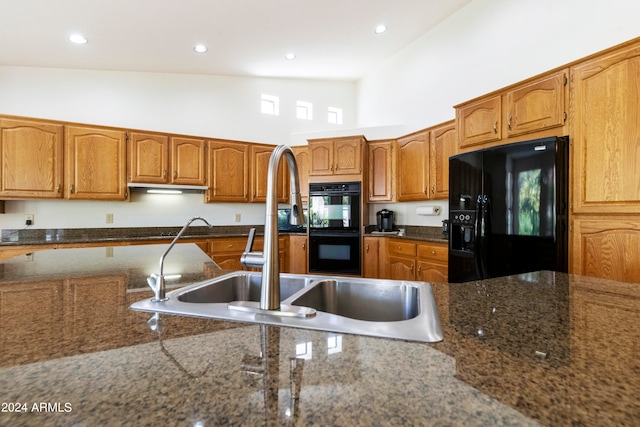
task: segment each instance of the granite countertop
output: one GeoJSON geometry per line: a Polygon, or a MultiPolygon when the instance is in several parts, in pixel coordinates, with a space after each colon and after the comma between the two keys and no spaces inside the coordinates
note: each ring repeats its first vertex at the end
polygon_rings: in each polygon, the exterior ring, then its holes
{"type": "MultiPolygon", "coordinates": [[[[59,229],[3,229],[0,238],[0,247],[40,245],[60,245],[69,244],[127,242],[146,242],[151,241],[168,242],[177,235],[182,227],[132,227],[110,228],[81,228],[59,229]]],[[[230,226],[215,226],[211,228],[196,225],[189,227],[181,237],[182,240],[189,239],[202,239],[226,237],[247,237],[251,228],[256,228],[257,235],[262,235],[264,231],[264,225],[230,226]]],[[[288,231],[280,231],[279,235],[297,235],[306,234],[306,232],[288,231]]]]}
{"type": "MultiPolygon", "coordinates": [[[[158,322],[147,323],[151,314],[127,309],[132,302],[152,296],[139,282],[153,266],[166,245],[132,247],[46,250],[0,262],[1,334],[0,361],[1,425],[332,425],[357,426],[386,425],[518,425],[634,425],[640,417],[640,358],[638,352],[640,313],[640,285],[548,272],[540,272],[462,284],[433,283],[445,335],[443,342],[429,344],[334,333],[174,316],[161,316],[158,322]]],[[[167,259],[173,269],[183,268],[177,286],[223,273],[195,244],[178,244],[167,259]]]]}

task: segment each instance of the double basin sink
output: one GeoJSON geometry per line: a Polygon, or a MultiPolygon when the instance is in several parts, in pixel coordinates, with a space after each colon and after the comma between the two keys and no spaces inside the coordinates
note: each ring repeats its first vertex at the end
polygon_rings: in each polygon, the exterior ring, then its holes
{"type": "Polygon", "coordinates": [[[137,302],[130,307],[134,310],[275,325],[415,341],[430,342],[442,341],[443,335],[431,287],[428,283],[329,276],[321,276],[290,274],[280,274],[281,306],[306,307],[316,310],[315,316],[306,317],[278,316],[263,310],[257,313],[229,309],[229,302],[260,302],[261,272],[237,271],[167,293],[168,301],[155,302],[150,299],[137,302]]]}

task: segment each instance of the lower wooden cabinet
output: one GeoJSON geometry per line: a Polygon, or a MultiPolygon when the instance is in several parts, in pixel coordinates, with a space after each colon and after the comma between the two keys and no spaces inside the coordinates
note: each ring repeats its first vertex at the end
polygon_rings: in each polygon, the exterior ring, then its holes
{"type": "Polygon", "coordinates": [[[640,217],[602,217],[597,219],[573,219],[572,224],[570,258],[570,266],[569,271],[574,274],[604,278],[627,282],[640,283],[640,217]]]}
{"type": "MultiPolygon", "coordinates": [[[[247,237],[227,237],[211,239],[208,246],[207,253],[212,259],[217,264],[224,270],[230,270],[234,271],[243,270],[250,270],[241,265],[240,259],[246,247],[247,241],[247,237]]],[[[287,268],[287,259],[286,254],[287,242],[284,236],[279,238],[279,259],[281,272],[285,272],[287,268]]],[[[256,237],[253,246],[253,251],[263,251],[264,237],[256,237]]]]}
{"type": "Polygon", "coordinates": [[[362,262],[363,268],[363,277],[370,278],[380,278],[384,276],[380,267],[380,260],[382,259],[381,246],[385,243],[382,237],[364,237],[363,242],[363,258],[362,262]]]}
{"type": "Polygon", "coordinates": [[[388,239],[387,246],[389,264],[388,271],[388,278],[395,280],[405,280],[433,282],[448,282],[448,249],[446,243],[432,242],[412,242],[401,239],[388,239]]]}
{"type": "MultiPolygon", "coordinates": [[[[289,264],[288,272],[296,274],[308,274],[308,240],[306,235],[300,236],[291,235],[289,238],[289,248],[288,252],[289,264]]],[[[281,265],[281,271],[283,270],[281,265]]]]}

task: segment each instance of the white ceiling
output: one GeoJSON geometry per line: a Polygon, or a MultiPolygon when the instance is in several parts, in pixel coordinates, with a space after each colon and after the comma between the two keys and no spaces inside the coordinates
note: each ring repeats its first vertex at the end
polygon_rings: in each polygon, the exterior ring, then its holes
{"type": "Polygon", "coordinates": [[[405,47],[472,0],[0,0],[0,65],[202,74],[324,79],[357,80],[371,68],[405,47]],[[82,33],[89,41],[84,45],[73,45],[67,40],[71,33],[82,33]],[[198,43],[206,44],[210,50],[204,54],[195,54],[192,47],[198,43]],[[380,35],[373,34],[374,27],[382,23],[388,25],[388,31],[380,35]],[[295,52],[298,58],[289,62],[283,58],[287,52],[295,52]]]}

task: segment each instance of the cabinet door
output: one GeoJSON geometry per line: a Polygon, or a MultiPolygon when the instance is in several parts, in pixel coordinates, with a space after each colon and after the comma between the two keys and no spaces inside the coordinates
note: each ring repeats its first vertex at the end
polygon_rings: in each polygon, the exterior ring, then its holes
{"type": "Polygon", "coordinates": [[[416,260],[413,258],[407,258],[395,256],[389,256],[389,264],[390,278],[393,280],[405,280],[414,281],[416,280],[415,273],[415,268],[416,260]]]}
{"type": "Polygon", "coordinates": [[[171,161],[172,167],[171,184],[194,185],[206,185],[205,162],[205,149],[206,145],[205,140],[192,138],[178,137],[171,137],[171,161]]]}
{"type": "Polygon", "coordinates": [[[606,278],[626,282],[640,283],[640,218],[634,217],[623,219],[613,219],[609,217],[603,217],[597,220],[574,220],[572,230],[572,246],[570,252],[571,261],[570,272],[575,274],[606,278]]]}
{"type": "Polygon", "coordinates": [[[501,131],[501,118],[502,114],[501,99],[501,95],[492,97],[458,108],[456,113],[457,119],[458,139],[460,149],[461,148],[497,141],[502,138],[501,131]]]}
{"type": "Polygon", "coordinates": [[[65,126],[65,171],[66,183],[65,196],[70,199],[101,200],[125,200],[128,196],[126,181],[126,132],[121,130],[76,126],[65,126]]]}
{"type": "MultiPolygon", "coordinates": [[[[268,175],[268,170],[271,156],[274,150],[274,146],[251,145],[251,164],[250,171],[251,183],[250,202],[266,202],[268,175]]],[[[282,203],[286,203],[288,199],[289,178],[288,173],[287,160],[283,157],[278,167],[277,186],[278,202],[282,203]]]]}
{"type": "Polygon", "coordinates": [[[207,202],[223,201],[228,202],[248,202],[249,178],[249,144],[228,141],[210,140],[209,145],[208,165],[209,181],[209,190],[207,194],[207,202]]]}
{"type": "Polygon", "coordinates": [[[380,238],[376,237],[365,237],[363,240],[363,276],[369,278],[380,278],[379,265],[380,238]]]}
{"type": "Polygon", "coordinates": [[[565,87],[567,83],[567,71],[562,71],[535,81],[507,92],[506,97],[508,109],[507,118],[507,137],[563,126],[567,117],[565,106],[565,87]]]}
{"type": "Polygon", "coordinates": [[[34,121],[1,119],[0,124],[0,195],[4,197],[51,198],[62,198],[63,163],[63,125],[52,124],[34,121]]]}
{"type": "Polygon", "coordinates": [[[297,146],[292,148],[293,152],[294,151],[298,168],[300,185],[300,192],[303,203],[308,203],[309,189],[310,159],[308,147],[304,146],[297,146]]]}
{"type": "Polygon", "coordinates": [[[334,165],[334,169],[333,173],[337,175],[358,174],[362,174],[362,138],[358,137],[354,137],[335,140],[334,145],[333,161],[334,165]]]}
{"type": "Polygon", "coordinates": [[[429,192],[429,131],[423,131],[418,133],[412,134],[398,139],[398,157],[397,198],[398,202],[427,200],[429,192]]]}
{"type": "Polygon", "coordinates": [[[299,236],[291,235],[289,238],[289,272],[296,274],[308,274],[308,265],[307,236],[299,236]]]}
{"type": "Polygon", "coordinates": [[[394,147],[397,141],[393,140],[372,142],[368,143],[368,152],[369,172],[368,177],[369,187],[368,198],[369,202],[394,202],[395,174],[395,152],[394,147]]]}
{"type": "Polygon", "coordinates": [[[129,145],[129,156],[130,182],[139,183],[157,183],[164,184],[168,182],[169,164],[169,141],[168,136],[160,134],[149,134],[136,132],[132,132],[130,136],[129,145]]]}
{"type": "Polygon", "coordinates": [[[457,137],[456,133],[455,122],[452,121],[431,129],[430,136],[431,136],[430,145],[430,169],[429,167],[431,191],[430,196],[431,199],[448,200],[449,192],[449,157],[457,153],[457,137]]]}
{"type": "Polygon", "coordinates": [[[326,141],[310,141],[308,145],[310,156],[310,175],[333,175],[333,162],[334,152],[333,154],[334,147],[333,140],[326,141]]]}
{"type": "Polygon", "coordinates": [[[572,119],[570,123],[572,143],[571,148],[573,211],[581,213],[603,213],[607,212],[626,213],[639,213],[640,207],[640,114],[640,44],[635,44],[572,67],[572,88],[571,103],[572,119]]]}
{"type": "Polygon", "coordinates": [[[431,282],[448,282],[448,266],[444,264],[426,261],[418,261],[417,263],[416,280],[420,281],[431,282]]]}

